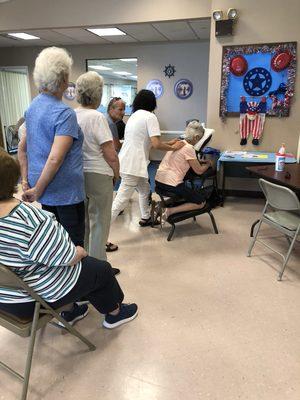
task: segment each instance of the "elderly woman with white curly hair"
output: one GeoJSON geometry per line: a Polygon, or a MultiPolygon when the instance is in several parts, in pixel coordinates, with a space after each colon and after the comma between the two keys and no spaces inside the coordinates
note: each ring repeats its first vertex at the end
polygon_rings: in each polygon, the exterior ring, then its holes
{"type": "Polygon", "coordinates": [[[199,122],[193,121],[188,124],[185,133],[185,144],[182,148],[175,152],[170,151],[166,153],[157,171],[155,179],[156,187],[161,190],[173,193],[186,200],[186,203],[174,207],[170,207],[165,210],[163,217],[167,219],[171,214],[204,208],[206,199],[206,195],[204,191],[198,191],[191,188],[184,183],[184,178],[190,167],[196,174],[200,175],[204,173],[212,164],[210,160],[204,161],[200,164],[197,158],[195,150],[193,146],[201,139],[204,134],[204,129],[199,122]]]}
{"type": "MultiPolygon", "coordinates": [[[[82,256],[86,255],[84,248],[84,225],[85,221],[84,198],[85,200],[82,152],[83,136],[78,124],[75,111],[62,102],[62,96],[68,86],[72,63],[72,58],[65,49],[55,47],[51,47],[42,50],[36,59],[33,75],[34,81],[39,91],[39,95],[35,97],[25,114],[26,132],[22,136],[19,146],[19,157],[23,190],[23,200],[30,202],[39,201],[43,209],[54,214],[57,220],[65,229],[78,250],[78,254],[82,256]]],[[[83,317],[87,311],[87,305],[77,306],[65,317],[70,323],[83,317]]]]}
{"type": "Polygon", "coordinates": [[[103,86],[103,80],[101,76],[95,72],[90,71],[81,75],[77,80],[76,85],[77,97],[80,107],[76,109],[77,119],[84,135],[83,150],[83,160],[85,183],[85,187],[87,200],[86,209],[86,219],[85,242],[90,255],[102,260],[106,260],[106,245],[109,233],[110,225],[114,183],[119,177],[119,160],[114,146],[113,139],[106,117],[97,110],[101,102],[103,86]]]}

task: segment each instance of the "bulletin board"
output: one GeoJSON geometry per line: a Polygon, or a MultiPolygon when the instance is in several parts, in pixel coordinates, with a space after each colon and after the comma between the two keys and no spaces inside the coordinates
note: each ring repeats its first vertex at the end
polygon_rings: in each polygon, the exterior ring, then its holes
{"type": "Polygon", "coordinates": [[[220,102],[220,116],[223,120],[228,116],[240,116],[240,104],[241,98],[248,102],[255,102],[266,101],[266,115],[276,117],[288,117],[295,88],[297,42],[286,42],[284,43],[255,44],[249,45],[227,46],[223,46],[222,63],[222,72],[220,102]]]}

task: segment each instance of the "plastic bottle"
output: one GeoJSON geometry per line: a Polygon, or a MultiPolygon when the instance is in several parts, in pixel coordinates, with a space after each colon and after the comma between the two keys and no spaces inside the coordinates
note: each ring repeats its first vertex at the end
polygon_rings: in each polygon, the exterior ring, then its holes
{"type": "Polygon", "coordinates": [[[279,153],[276,153],[275,167],[275,171],[277,171],[279,172],[284,170],[285,161],[285,157],[286,153],[285,145],[283,142],[282,144],[278,152],[279,153]]]}

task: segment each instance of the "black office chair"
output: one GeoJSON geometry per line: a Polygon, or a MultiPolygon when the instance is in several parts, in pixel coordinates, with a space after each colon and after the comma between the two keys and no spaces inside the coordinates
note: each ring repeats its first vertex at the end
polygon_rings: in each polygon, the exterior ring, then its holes
{"type": "MultiPolygon", "coordinates": [[[[200,176],[196,174],[192,169],[189,170],[184,180],[194,188],[198,186],[211,192],[211,200],[207,201],[205,206],[201,209],[182,212],[174,214],[168,217],[167,222],[171,225],[171,229],[166,240],[171,240],[175,231],[176,223],[191,218],[196,222],[196,216],[207,213],[210,217],[213,227],[215,233],[218,234],[218,229],[213,215],[211,210],[217,206],[219,202],[218,199],[218,190],[216,172],[213,168],[209,168],[205,173],[200,176]],[[207,185],[207,181],[211,181],[211,185],[207,185]]],[[[155,190],[160,198],[159,202],[152,201],[151,214],[152,222],[152,226],[156,225],[159,219],[162,227],[162,212],[165,208],[177,206],[186,202],[186,200],[174,194],[174,193],[162,190],[156,186],[155,190]]],[[[210,129],[206,129],[204,134],[200,141],[194,146],[199,160],[200,161],[206,158],[202,152],[211,139],[214,130],[210,129]]]]}

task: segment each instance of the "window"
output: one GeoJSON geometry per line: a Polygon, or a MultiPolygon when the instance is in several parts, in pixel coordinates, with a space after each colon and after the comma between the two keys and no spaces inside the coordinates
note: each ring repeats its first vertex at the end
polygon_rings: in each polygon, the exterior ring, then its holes
{"type": "Polygon", "coordinates": [[[127,115],[131,114],[131,109],[132,103],[137,91],[137,58],[123,58],[121,59],[95,59],[87,60],[87,70],[96,72],[103,77],[104,81],[103,95],[101,104],[98,110],[105,114],[106,112],[107,106],[112,97],[120,97],[125,101],[126,105],[125,114],[127,115]]]}

